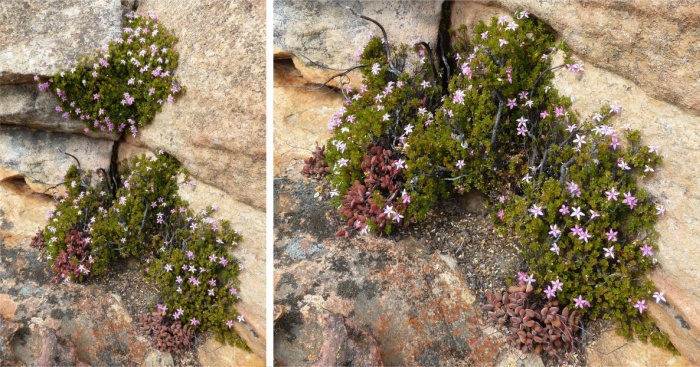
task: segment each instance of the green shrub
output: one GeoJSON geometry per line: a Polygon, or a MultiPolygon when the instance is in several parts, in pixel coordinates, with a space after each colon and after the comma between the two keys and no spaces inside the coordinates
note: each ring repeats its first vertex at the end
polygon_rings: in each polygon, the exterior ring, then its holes
{"type": "Polygon", "coordinates": [[[81,58],[74,63],[68,63],[69,70],[58,72],[46,82],[35,76],[35,81],[39,82],[39,90],[55,93],[59,99],[55,110],[65,118],[76,118],[84,122],[86,126],[85,131],[105,131],[122,133],[129,131],[135,136],[140,128],[150,123],[165,101],[170,102],[183,91],[173,76],[173,72],[178,66],[179,53],[174,49],[177,38],[165,27],[160,26],[155,15],[144,16],[137,13],[129,13],[126,17],[122,36],[104,46],[93,56],[81,58]]]}
{"type": "Polygon", "coordinates": [[[32,243],[44,246],[49,264],[56,274],[53,283],[63,279],[79,282],[104,272],[112,262],[124,257],[134,256],[144,263],[145,277],[156,285],[163,301],[157,307],[172,322],[177,322],[199,332],[210,331],[219,339],[241,347],[246,345],[233,328],[234,322],[245,322],[234,307],[238,294],[240,266],[228,251],[242,240],[240,234],[230,228],[229,222],[215,219],[216,206],[195,214],[178,194],[178,177],[187,177],[173,157],[161,152],[156,155],[148,154],[121,163],[117,174],[109,177],[104,170],[84,171],[73,165],[66,174],[67,193],[47,215],[48,225],[38,233],[32,243]]]}

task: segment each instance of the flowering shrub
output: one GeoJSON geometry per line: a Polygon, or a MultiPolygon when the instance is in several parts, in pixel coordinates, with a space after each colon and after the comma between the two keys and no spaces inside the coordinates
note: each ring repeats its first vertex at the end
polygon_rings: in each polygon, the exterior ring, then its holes
{"type": "MultiPolygon", "coordinates": [[[[325,159],[330,168],[328,178],[334,203],[348,223],[348,231],[389,233],[393,225],[419,221],[439,199],[474,188],[488,193],[493,199],[493,218],[500,230],[513,229],[522,239],[529,277],[523,274],[520,280],[528,284],[553,282],[548,287],[524,292],[522,303],[558,305],[561,309],[576,309],[574,321],[601,318],[615,319],[623,336],[636,335],[655,344],[673,348],[644,311],[655,286],[644,276],[655,266],[655,219],[664,210],[636,183],[662,162],[657,147],[641,145],[641,133],[624,128],[622,134],[611,127],[611,120],[621,113],[621,105],[613,104],[588,117],[580,116],[552,85],[553,69],[564,68],[573,73],[583,72],[583,66],[565,55],[565,65],[551,66],[549,54],[557,48],[548,26],[521,10],[512,18],[505,16],[476,26],[473,39],[467,39],[463,28],[454,35],[454,48],[440,75],[435,72],[430,50],[424,42],[413,45],[422,60],[412,73],[406,71],[405,47],[391,47],[387,39],[371,38],[360,57],[364,79],[360,90],[342,89],[347,103],[330,119],[329,128],[335,133],[329,140],[325,159]]],[[[552,351],[546,344],[516,340],[530,351],[552,351]]],[[[571,331],[568,343],[572,343],[576,325],[566,325],[571,331]]],[[[568,48],[563,43],[557,47],[567,53],[568,48]]],[[[662,301],[663,291],[653,296],[662,301]]]]}
{"type": "Polygon", "coordinates": [[[172,334],[180,342],[154,341],[163,351],[176,345],[186,346],[190,345],[179,338],[187,334],[188,329],[213,332],[220,340],[243,347],[246,345],[233,329],[234,322],[245,322],[233,305],[238,299],[239,265],[228,253],[228,249],[238,244],[242,239],[239,233],[231,229],[229,222],[213,219],[217,207],[211,207],[200,213],[193,213],[187,202],[179,197],[177,179],[183,172],[174,158],[160,151],[157,155],[147,154],[121,163],[116,175],[107,175],[104,170],[84,171],[77,166],[72,166],[66,175],[67,193],[47,215],[48,225],[38,232],[32,242],[35,247],[44,249],[48,263],[56,275],[53,282],[65,279],[79,282],[104,272],[111,262],[123,257],[133,256],[142,260],[146,279],[153,281],[161,292],[162,301],[156,307],[164,320],[157,320],[158,325],[188,324],[182,335],[172,334]]]}
{"type": "Polygon", "coordinates": [[[170,102],[183,91],[172,74],[178,64],[179,53],[173,49],[177,39],[167,28],[159,26],[156,15],[143,16],[137,13],[129,13],[126,17],[122,36],[99,49],[96,55],[82,58],[68,65],[69,70],[56,73],[53,77],[47,80],[34,76],[41,90],[56,94],[58,98],[56,109],[65,118],[78,118],[86,124],[85,131],[113,131],[122,134],[128,130],[135,136],[139,128],[149,123],[160,109],[164,101],[170,102]]]}

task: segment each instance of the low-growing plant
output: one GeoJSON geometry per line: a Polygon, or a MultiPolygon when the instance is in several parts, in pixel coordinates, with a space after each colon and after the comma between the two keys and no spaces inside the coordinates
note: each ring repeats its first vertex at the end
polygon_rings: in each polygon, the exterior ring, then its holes
{"type": "Polygon", "coordinates": [[[537,354],[546,353],[561,359],[560,353],[573,353],[576,339],[575,335],[579,330],[580,310],[570,311],[568,307],[560,308],[557,300],[550,301],[548,300],[543,303],[532,301],[530,295],[533,289],[532,285],[520,280],[518,285],[510,286],[507,291],[497,294],[487,291],[486,296],[487,303],[482,307],[488,311],[488,317],[498,324],[506,327],[510,333],[506,339],[524,353],[531,352],[537,354]]]}
{"type": "MultiPolygon", "coordinates": [[[[621,134],[612,127],[612,119],[621,113],[622,105],[612,104],[585,118],[571,108],[571,99],[560,95],[552,83],[555,69],[565,68],[572,73],[583,72],[583,65],[572,60],[564,43],[556,45],[551,28],[525,11],[517,11],[513,17],[504,16],[476,26],[470,39],[464,27],[453,34],[454,47],[451,54],[438,56],[444,61],[438,73],[428,44],[417,42],[412,46],[420,59],[412,72],[407,71],[407,47],[391,45],[385,33],[383,39],[374,36],[361,52],[359,69],[364,78],[359,91],[341,85],[346,104],[330,119],[329,128],[333,133],[327,144],[326,158],[332,200],[349,227],[337,233],[348,236],[350,231],[389,233],[394,225],[421,221],[438,200],[475,188],[492,197],[493,220],[500,230],[514,230],[521,237],[524,257],[530,282],[558,282],[555,290],[552,285],[515,298],[523,303],[573,309],[566,318],[572,321],[608,318],[615,320],[621,333],[672,348],[668,340],[644,311],[655,286],[645,275],[656,265],[655,220],[664,211],[637,182],[661,164],[658,147],[642,145],[640,132],[624,128],[621,134]],[[551,66],[551,54],[558,49],[565,52],[563,65],[551,66]]],[[[519,346],[532,351],[571,350],[573,344],[555,345],[553,349],[529,336],[523,342],[518,331],[519,346]]],[[[572,343],[578,326],[571,322],[567,343],[572,343]]],[[[655,292],[657,302],[663,300],[663,292],[655,292]]],[[[545,329],[542,318],[533,321],[545,329]]]]}
{"type": "Polygon", "coordinates": [[[172,103],[175,97],[182,93],[183,89],[172,74],[178,65],[179,54],[175,49],[176,37],[166,28],[159,24],[155,15],[151,13],[147,16],[136,13],[128,13],[126,17],[122,35],[99,49],[97,54],[69,62],[68,70],[55,73],[53,77],[48,79],[35,76],[40,90],[55,93],[58,98],[56,109],[65,119],[74,118],[79,119],[86,124],[85,131],[107,131],[121,134],[129,130],[134,136],[140,128],[150,123],[165,101],[172,103]]]}
{"type": "MultiPolygon", "coordinates": [[[[168,319],[156,322],[163,327],[173,328],[172,323],[188,324],[191,330],[213,332],[218,339],[242,347],[246,345],[233,328],[234,322],[245,322],[233,306],[238,300],[240,266],[228,251],[243,239],[237,231],[231,229],[228,221],[212,218],[218,208],[210,207],[199,213],[194,213],[178,193],[178,177],[187,177],[175,159],[164,153],[146,154],[120,163],[117,175],[109,175],[104,170],[84,171],[78,166],[72,166],[66,175],[67,192],[47,215],[48,225],[38,232],[32,242],[37,248],[43,247],[49,265],[56,275],[52,281],[57,282],[63,279],[79,282],[104,272],[112,262],[122,258],[132,256],[142,260],[146,279],[152,281],[160,291],[161,302],[157,309],[168,319]]],[[[172,335],[167,340],[155,341],[157,346],[166,350],[174,345],[183,346],[190,345],[172,335]]],[[[193,181],[186,181],[182,184],[193,185],[193,181]]],[[[144,323],[149,324],[153,323],[145,319],[144,323]]]]}

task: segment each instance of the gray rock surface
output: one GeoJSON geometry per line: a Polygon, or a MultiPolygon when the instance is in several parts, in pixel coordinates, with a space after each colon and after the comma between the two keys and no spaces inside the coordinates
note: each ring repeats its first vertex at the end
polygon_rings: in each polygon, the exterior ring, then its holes
{"type": "Polygon", "coordinates": [[[0,121],[1,125],[17,125],[47,131],[84,134],[91,137],[112,140],[117,140],[118,136],[114,134],[88,131],[84,132],[85,126],[83,122],[71,119],[64,119],[54,110],[57,103],[55,96],[39,91],[34,83],[20,84],[0,85],[0,121]]]}
{"type": "Polygon", "coordinates": [[[120,0],[98,0],[85,2],[81,0],[26,0],[22,1],[0,1],[0,67],[0,84],[10,84],[28,82],[35,74],[49,76],[66,67],[68,61],[89,54],[120,34],[122,9],[120,0]]]}
{"type": "Polygon", "coordinates": [[[112,151],[113,141],[100,139],[94,139],[81,135],[31,130],[24,127],[0,125],[0,176],[0,180],[23,177],[28,185],[36,192],[40,193],[52,186],[61,183],[66,172],[71,165],[76,164],[75,160],[64,153],[72,154],[79,160],[82,167],[86,169],[108,168],[112,151]]]}

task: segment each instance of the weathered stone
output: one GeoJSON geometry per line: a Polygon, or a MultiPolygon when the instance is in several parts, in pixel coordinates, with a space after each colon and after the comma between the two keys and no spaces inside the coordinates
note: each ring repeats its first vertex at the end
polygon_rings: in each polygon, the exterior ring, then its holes
{"type": "Polygon", "coordinates": [[[16,358],[11,348],[11,341],[17,330],[19,329],[20,325],[6,320],[2,317],[0,317],[0,362],[3,366],[10,365],[16,365],[16,358]]]}
{"type": "MultiPolygon", "coordinates": [[[[294,54],[294,64],[301,72],[305,79],[312,83],[323,83],[338,71],[323,69],[313,65],[310,61],[336,69],[342,69],[356,65],[355,56],[360,48],[364,47],[367,42],[369,34],[381,35],[381,30],[375,25],[354,15],[335,1],[321,1],[286,0],[274,2],[274,35],[275,53],[280,56],[294,54]]],[[[375,1],[365,0],[344,3],[356,12],[376,20],[385,28],[390,42],[397,44],[420,40],[435,45],[437,41],[438,28],[441,12],[441,0],[413,2],[375,1]]],[[[350,85],[359,86],[361,78],[358,72],[352,72],[350,85]]]]}
{"type": "Polygon", "coordinates": [[[226,345],[222,345],[213,339],[208,339],[197,351],[198,359],[202,366],[239,366],[260,367],[265,366],[265,360],[255,355],[241,349],[226,345]]]}
{"type": "Polygon", "coordinates": [[[624,338],[618,335],[613,331],[606,331],[594,344],[587,346],[587,362],[589,366],[618,366],[623,365],[632,367],[653,366],[668,366],[679,367],[694,366],[695,364],[680,356],[674,356],[671,352],[653,347],[640,341],[628,341],[624,338]]]}
{"type": "Polygon", "coordinates": [[[62,182],[64,175],[70,166],[76,163],[74,159],[64,153],[72,154],[79,160],[82,167],[88,169],[93,169],[99,167],[109,167],[113,142],[108,140],[99,140],[80,135],[29,130],[23,127],[0,126],[0,181],[22,177],[33,191],[40,193],[53,186],[62,182]]]}
{"type": "Polygon", "coordinates": [[[155,11],[163,25],[174,31],[179,40],[176,46],[181,55],[176,75],[188,91],[172,105],[167,104],[150,125],[143,129],[136,139],[153,150],[163,149],[176,157],[194,177],[225,191],[236,200],[261,210],[265,208],[265,27],[265,3],[260,1],[210,1],[182,2],[176,7],[170,1],[148,0],[139,3],[139,11],[155,11]]]}
{"type": "Polygon", "coordinates": [[[174,367],[174,361],[172,355],[169,353],[161,352],[157,350],[150,350],[146,355],[143,361],[140,366],[143,367],[174,367]]]}
{"type": "Polygon", "coordinates": [[[118,135],[100,132],[84,131],[85,127],[84,123],[78,120],[70,119],[64,119],[54,110],[57,104],[56,97],[39,91],[34,84],[12,84],[10,85],[0,85],[0,124],[7,125],[20,125],[29,128],[56,132],[75,133],[84,134],[91,137],[113,140],[118,140],[118,135]]]}
{"type": "Polygon", "coordinates": [[[23,1],[0,1],[0,67],[0,84],[10,84],[28,82],[35,74],[49,76],[66,67],[68,61],[88,55],[120,34],[122,10],[120,0],[99,0],[86,2],[79,0],[27,0],[23,1]]]}
{"type": "Polygon", "coordinates": [[[350,319],[337,314],[323,315],[323,336],[324,340],[317,360],[314,366],[322,367],[325,366],[384,366],[379,351],[376,341],[369,332],[358,326],[350,319]]]}
{"type": "Polygon", "coordinates": [[[42,332],[42,347],[39,356],[35,362],[35,365],[40,366],[66,366],[89,367],[89,364],[79,360],[77,356],[77,352],[75,347],[72,342],[56,331],[49,329],[44,329],[42,332]]]}
{"type": "Polygon", "coordinates": [[[667,334],[672,343],[681,354],[686,359],[696,364],[700,364],[700,351],[697,344],[700,339],[700,331],[697,327],[697,322],[692,318],[697,317],[698,313],[697,307],[692,307],[692,305],[685,303],[693,299],[693,295],[687,295],[677,286],[678,280],[664,275],[664,270],[653,272],[652,278],[657,286],[665,291],[665,297],[669,297],[673,296],[674,305],[666,304],[663,305],[648,301],[648,311],[658,327],[667,334]]]}
{"type": "Polygon", "coordinates": [[[335,92],[325,88],[314,90],[301,88],[316,88],[307,82],[301,74],[288,59],[284,60],[276,59],[274,66],[274,175],[278,177],[284,175],[289,175],[293,178],[300,178],[299,174],[304,164],[303,160],[309,157],[314,150],[317,144],[322,147],[330,136],[325,126],[331,115],[336,112],[343,102],[343,98],[335,92]]]}
{"type": "MultiPolygon", "coordinates": [[[[239,275],[241,282],[240,302],[235,306],[246,320],[245,324],[235,323],[236,330],[244,339],[252,350],[260,356],[265,354],[266,337],[265,318],[266,306],[265,287],[260,285],[265,283],[266,276],[265,259],[265,214],[258,209],[236,201],[227,193],[199,180],[194,187],[181,186],[179,192],[182,197],[189,202],[193,210],[200,211],[211,205],[218,205],[216,217],[228,220],[233,228],[240,231],[244,240],[231,252],[245,268],[239,275]]],[[[119,150],[119,160],[151,152],[147,148],[139,147],[126,143],[121,143],[119,150]]],[[[243,356],[242,352],[238,351],[236,355],[243,356]]]]}
{"type": "Polygon", "coordinates": [[[285,365],[336,365],[323,351],[325,341],[332,342],[324,330],[324,316],[330,313],[350,318],[376,340],[384,365],[498,365],[508,349],[503,334],[486,330],[480,311],[459,269],[453,268],[436,253],[431,253],[418,241],[410,237],[400,241],[364,236],[355,236],[348,239],[334,237],[334,226],[324,218],[334,209],[313,199],[313,189],[308,187],[303,190],[278,190],[275,211],[277,236],[274,243],[275,272],[274,277],[275,303],[286,310],[275,321],[274,349],[276,362],[285,365]]]}
{"type": "MultiPolygon", "coordinates": [[[[31,237],[36,233],[38,228],[44,225],[44,218],[47,212],[55,206],[53,200],[48,196],[36,194],[26,183],[22,177],[17,179],[0,179],[0,209],[2,213],[0,217],[0,239],[4,240],[3,248],[16,248],[23,245],[29,246],[31,237]]],[[[7,318],[12,318],[18,305],[12,298],[6,295],[0,295],[0,315],[7,318]]]]}

